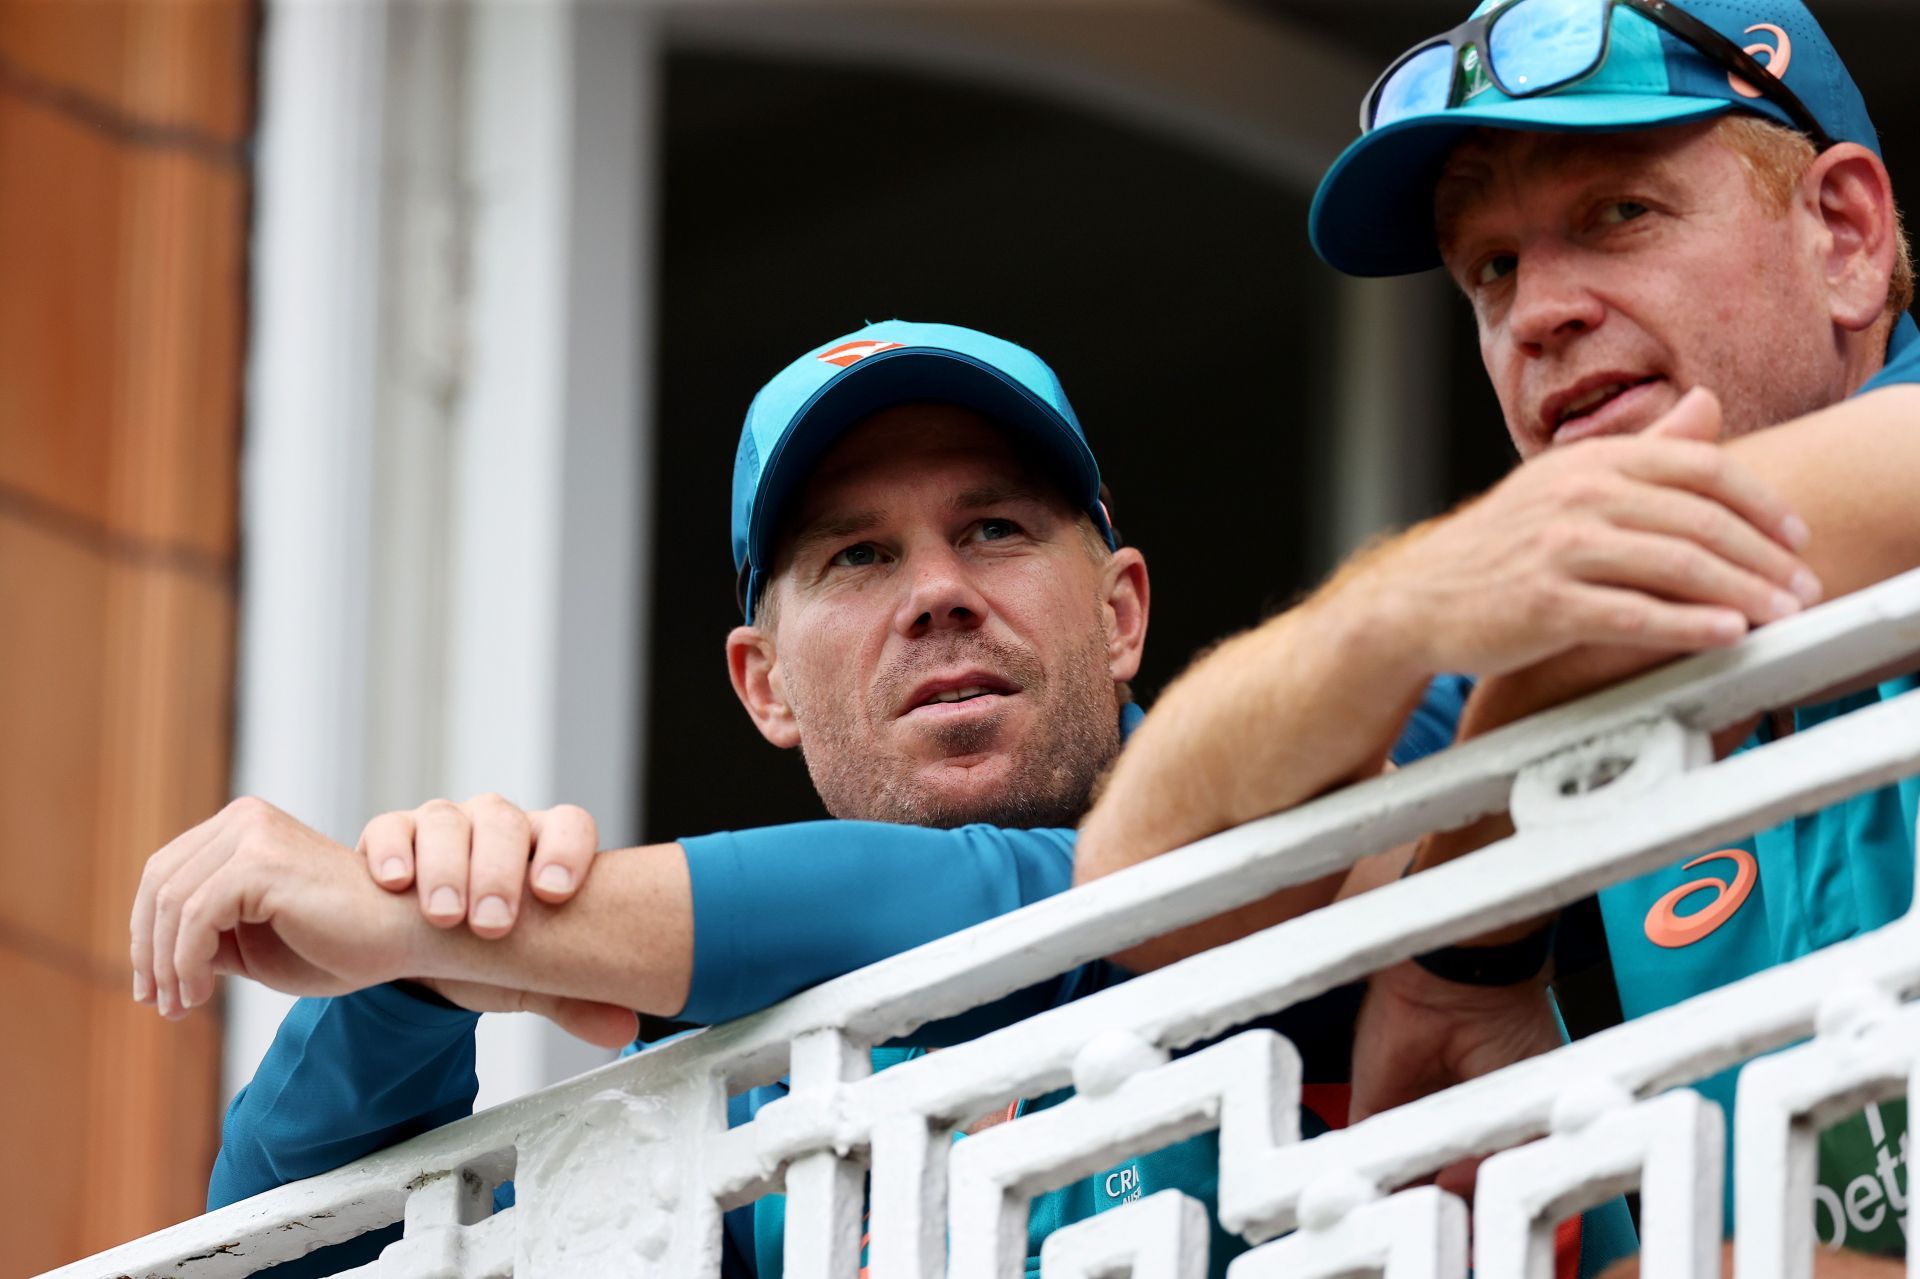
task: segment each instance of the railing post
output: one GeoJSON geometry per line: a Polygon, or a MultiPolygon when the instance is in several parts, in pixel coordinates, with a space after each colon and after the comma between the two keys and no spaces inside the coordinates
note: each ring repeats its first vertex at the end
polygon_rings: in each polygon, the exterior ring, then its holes
{"type": "MultiPolygon", "coordinates": [[[[787,1202],[784,1248],[784,1272],[793,1279],[852,1279],[859,1267],[866,1177],[864,1165],[839,1151],[826,1149],[794,1159],[786,1172],[787,1202]]],[[[871,1074],[870,1054],[837,1030],[825,1029],[802,1036],[794,1041],[791,1063],[791,1103],[833,1106],[843,1085],[871,1074]]]]}
{"type": "Polygon", "coordinates": [[[493,1232],[478,1236],[470,1229],[491,1215],[493,1186],[469,1165],[443,1173],[427,1175],[411,1192],[406,1202],[403,1237],[382,1251],[377,1272],[385,1279],[480,1279],[507,1273],[511,1254],[506,1248],[486,1246],[496,1240],[493,1232]]]}
{"type": "Polygon", "coordinates": [[[1046,1239],[1041,1250],[1043,1279],[1204,1279],[1209,1269],[1209,1222],[1204,1205],[1180,1191],[1162,1191],[1058,1230],[1046,1239]]]}
{"type": "Polygon", "coordinates": [[[1331,1279],[1359,1274],[1391,1279],[1467,1279],[1467,1207],[1458,1197],[1428,1185],[1381,1199],[1375,1189],[1355,1179],[1343,1187],[1322,1188],[1302,1210],[1302,1228],[1295,1233],[1262,1246],[1236,1260],[1228,1269],[1228,1279],[1331,1279]]]}
{"type": "Polygon", "coordinates": [[[686,1088],[645,1096],[614,1087],[598,1092],[536,1134],[523,1139],[516,1181],[516,1240],[513,1274],[523,1276],[593,1275],[598,1279],[678,1279],[717,1272],[719,1258],[718,1217],[709,1198],[685,1196],[704,1139],[689,1120],[710,1109],[705,1081],[696,1079],[686,1088]]]}
{"type": "Polygon", "coordinates": [[[953,1138],[950,1128],[935,1126],[921,1116],[906,1114],[885,1119],[875,1126],[872,1148],[871,1237],[869,1256],[871,1273],[902,1279],[942,1279],[946,1271],[946,1216],[948,1155],[953,1138]]]}

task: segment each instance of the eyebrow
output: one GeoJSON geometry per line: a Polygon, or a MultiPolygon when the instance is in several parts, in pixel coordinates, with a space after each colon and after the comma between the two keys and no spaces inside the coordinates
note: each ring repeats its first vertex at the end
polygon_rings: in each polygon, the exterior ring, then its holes
{"type": "Polygon", "coordinates": [[[868,530],[882,522],[884,515],[879,509],[869,509],[842,515],[818,519],[801,529],[793,538],[792,545],[796,554],[802,549],[821,542],[834,541],[868,530]]]}
{"type": "MultiPolygon", "coordinates": [[[[1539,152],[1538,169],[1532,176],[1555,180],[1570,172],[1592,171],[1597,165],[1623,160],[1636,163],[1634,174],[1648,178],[1662,178],[1664,168],[1661,141],[1632,135],[1605,135],[1582,146],[1554,147],[1539,152]]],[[[1475,201],[1493,182],[1493,166],[1487,161],[1469,156],[1466,160],[1448,160],[1435,185],[1434,222],[1437,241],[1444,257],[1457,239],[1456,227],[1475,201]]],[[[1617,175],[1594,175],[1590,186],[1610,180],[1617,175]]]]}
{"type": "Polygon", "coordinates": [[[958,492],[948,504],[954,511],[969,511],[1011,502],[1042,502],[1046,499],[1038,488],[1027,483],[1011,482],[984,484],[958,492]]]}
{"type": "MultiPolygon", "coordinates": [[[[819,518],[801,529],[793,536],[792,545],[796,555],[804,549],[825,542],[833,542],[865,532],[884,522],[888,515],[884,510],[874,508],[819,518]]],[[[1027,483],[1011,482],[983,484],[957,492],[948,502],[949,509],[958,512],[974,511],[1014,502],[1045,502],[1045,494],[1037,487],[1027,483]]]]}

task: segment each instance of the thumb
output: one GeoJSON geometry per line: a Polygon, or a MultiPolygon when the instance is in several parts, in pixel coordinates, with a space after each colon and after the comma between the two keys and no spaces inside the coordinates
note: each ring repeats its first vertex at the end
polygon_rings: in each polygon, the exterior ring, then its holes
{"type": "Polygon", "coordinates": [[[1646,434],[1655,437],[1715,442],[1719,439],[1722,425],[1722,410],[1717,396],[1709,389],[1697,386],[1687,392],[1676,405],[1647,428],[1646,434]]]}
{"type": "Polygon", "coordinates": [[[631,1010],[604,1003],[569,997],[541,997],[527,1001],[527,1010],[544,1015],[569,1034],[602,1048],[619,1049],[634,1041],[639,1033],[638,1016],[631,1010]]]}

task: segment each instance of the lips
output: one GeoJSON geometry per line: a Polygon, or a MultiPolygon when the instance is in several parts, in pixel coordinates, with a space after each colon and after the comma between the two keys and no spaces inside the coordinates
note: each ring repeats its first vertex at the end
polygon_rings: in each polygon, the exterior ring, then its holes
{"type": "Polygon", "coordinates": [[[925,680],[914,688],[899,706],[896,715],[903,716],[929,708],[949,708],[1014,694],[1021,690],[1007,680],[990,672],[971,670],[925,680]]]}
{"type": "Polygon", "coordinates": [[[1548,398],[1542,408],[1539,421],[1542,437],[1555,443],[1607,432],[1607,409],[1634,397],[1636,391],[1665,380],[1661,375],[1607,371],[1586,377],[1548,398]]]}

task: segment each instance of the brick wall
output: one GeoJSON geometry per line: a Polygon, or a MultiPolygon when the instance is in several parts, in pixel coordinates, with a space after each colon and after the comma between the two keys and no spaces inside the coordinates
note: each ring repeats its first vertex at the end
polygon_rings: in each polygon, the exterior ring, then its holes
{"type": "Polygon", "coordinates": [[[32,1273],[199,1212],[217,1137],[218,1019],[205,1015],[171,1026],[130,1002],[126,922],[137,871],[150,851],[218,807],[227,795],[231,729],[237,498],[255,11],[243,0],[0,0],[0,1125],[8,1148],[0,1172],[0,1271],[32,1273]]]}

